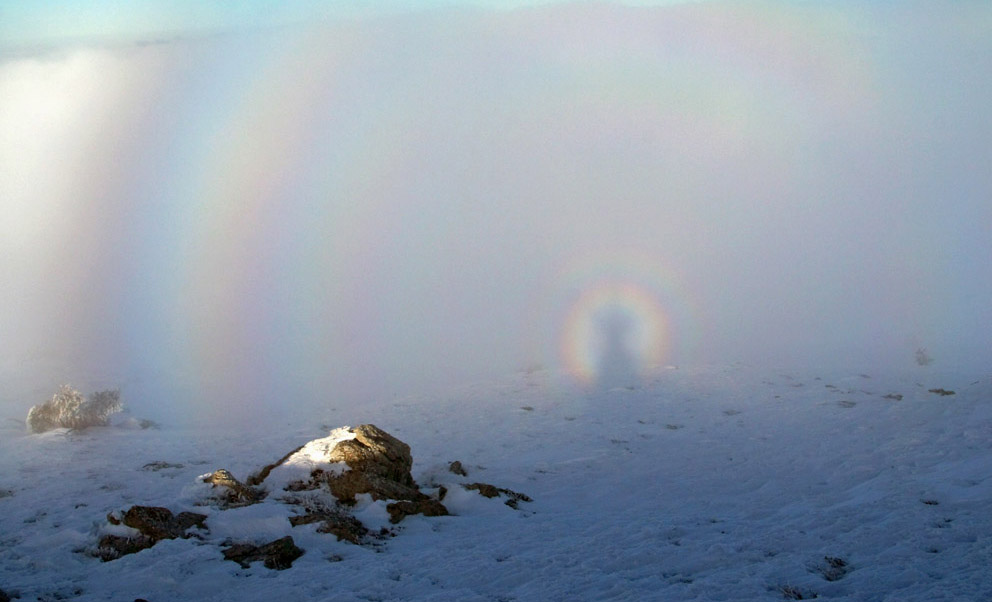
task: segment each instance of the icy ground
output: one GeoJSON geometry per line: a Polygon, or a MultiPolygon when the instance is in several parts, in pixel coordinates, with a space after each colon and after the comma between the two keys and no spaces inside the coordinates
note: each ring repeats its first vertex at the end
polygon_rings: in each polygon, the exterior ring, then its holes
{"type": "MultiPolygon", "coordinates": [[[[257,429],[163,426],[155,431],[114,427],[28,436],[16,422],[4,421],[0,436],[0,588],[25,600],[355,600],[544,601],[589,600],[778,600],[817,597],[829,600],[991,600],[992,592],[992,380],[986,375],[946,375],[925,368],[900,376],[770,372],[741,367],[665,370],[640,387],[586,392],[563,386],[544,371],[517,374],[499,383],[462,388],[442,398],[392,400],[377,407],[349,407],[344,399],[257,429]],[[363,548],[315,532],[316,525],[291,528],[285,518],[244,512],[238,520],[217,521],[205,539],[167,540],[148,550],[106,564],[86,554],[106,527],[106,513],[139,504],[199,511],[185,494],[201,474],[225,467],[240,478],[335,427],[372,422],[411,445],[417,481],[460,479],[444,470],[449,461],[460,460],[474,479],[526,493],[535,500],[515,511],[498,501],[454,491],[455,517],[407,517],[392,538],[363,548]],[[257,563],[246,569],[221,557],[221,541],[253,533],[262,541],[290,533],[306,553],[287,571],[270,570],[257,563]],[[953,390],[955,395],[930,394],[932,387],[953,390]]],[[[363,511],[373,516],[382,509],[370,504],[363,511]]]]}

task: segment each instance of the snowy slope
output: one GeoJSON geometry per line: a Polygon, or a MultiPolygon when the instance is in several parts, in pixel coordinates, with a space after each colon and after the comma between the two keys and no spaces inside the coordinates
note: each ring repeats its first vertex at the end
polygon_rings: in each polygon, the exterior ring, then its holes
{"type": "MultiPolygon", "coordinates": [[[[640,387],[579,391],[542,370],[455,390],[437,399],[410,398],[373,407],[328,406],[287,416],[284,422],[251,429],[214,426],[146,430],[118,427],[29,435],[7,420],[0,437],[0,588],[25,600],[268,600],[272,599],[369,600],[779,600],[813,595],[832,600],[992,600],[992,380],[986,376],[941,374],[925,370],[902,376],[771,372],[737,367],[662,370],[640,387]],[[418,483],[483,481],[528,494],[535,500],[517,510],[454,487],[445,502],[455,516],[406,518],[393,538],[361,548],[315,532],[314,525],[291,528],[274,503],[227,511],[193,506],[196,476],[224,467],[241,477],[338,426],[372,422],[411,445],[418,483]],[[204,539],[166,540],[149,549],[106,564],[84,553],[107,528],[106,514],[136,504],[206,512],[211,531],[204,539]],[[257,563],[246,569],[221,557],[221,541],[255,537],[261,542],[288,534],[307,552],[288,571],[272,571],[257,563]],[[467,479],[446,472],[447,462],[458,459],[470,470],[467,479]],[[931,387],[956,391],[951,397],[929,393],[931,387]],[[827,556],[847,564],[832,573],[827,556]]],[[[358,511],[370,523],[387,518],[381,504],[364,503],[358,511]]]]}

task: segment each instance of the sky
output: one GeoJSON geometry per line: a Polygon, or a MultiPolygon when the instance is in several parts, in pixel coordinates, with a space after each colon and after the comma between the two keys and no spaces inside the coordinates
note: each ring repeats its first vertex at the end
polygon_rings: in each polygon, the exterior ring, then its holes
{"type": "Polygon", "coordinates": [[[607,369],[644,375],[656,366],[728,362],[850,369],[915,369],[915,351],[923,346],[943,369],[987,372],[992,360],[992,112],[992,6],[978,2],[861,3],[778,1],[749,3],[715,1],[644,6],[559,3],[502,10],[463,4],[356,18],[307,3],[240,5],[188,3],[79,3],[2,5],[0,17],[0,371],[6,385],[0,407],[15,418],[67,381],[83,389],[119,386],[130,403],[213,418],[281,411],[330,398],[354,400],[403,395],[540,366],[563,371],[581,386],[594,386],[607,369]]]}
{"type": "MultiPolygon", "coordinates": [[[[257,0],[204,2],[196,0],[39,0],[30,2],[8,2],[0,5],[0,40],[8,47],[57,45],[70,41],[74,42],[104,40],[126,41],[138,39],[187,35],[191,32],[210,33],[289,26],[315,20],[359,19],[450,10],[505,10],[559,4],[564,0],[380,0],[372,1],[340,0],[257,0]]],[[[624,6],[658,6],[684,3],[688,0],[625,0],[624,6]]]]}

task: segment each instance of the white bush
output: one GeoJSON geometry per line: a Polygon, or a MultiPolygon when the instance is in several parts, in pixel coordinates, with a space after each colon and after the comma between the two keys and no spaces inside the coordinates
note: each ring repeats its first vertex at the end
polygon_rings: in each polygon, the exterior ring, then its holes
{"type": "Polygon", "coordinates": [[[120,392],[116,390],[108,390],[95,393],[86,401],[80,392],[67,385],[63,385],[49,402],[30,408],[26,422],[30,432],[39,433],[58,428],[82,429],[91,426],[104,426],[108,424],[110,415],[122,410],[123,406],[120,400],[120,392]]]}

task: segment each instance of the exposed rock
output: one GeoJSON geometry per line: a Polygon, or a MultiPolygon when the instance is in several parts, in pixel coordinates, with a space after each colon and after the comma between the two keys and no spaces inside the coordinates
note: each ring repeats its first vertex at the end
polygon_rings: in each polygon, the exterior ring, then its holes
{"type": "Polygon", "coordinates": [[[260,546],[246,543],[235,544],[224,550],[223,554],[225,559],[237,562],[244,568],[248,568],[252,562],[263,561],[264,566],[271,569],[278,570],[288,569],[296,559],[304,554],[304,550],[296,546],[291,536],[287,536],[260,546]]]}
{"type": "Polygon", "coordinates": [[[96,556],[105,562],[117,559],[125,555],[136,553],[152,547],[158,540],[142,535],[131,537],[107,534],[100,538],[96,552],[96,556]]]}
{"type": "Polygon", "coordinates": [[[412,460],[409,446],[374,425],[366,424],[348,430],[340,429],[350,437],[336,440],[333,432],[330,443],[321,440],[305,445],[259,473],[263,480],[280,464],[297,464],[302,461],[318,467],[311,470],[307,478],[293,480],[284,486],[285,490],[294,492],[318,489],[325,484],[335,498],[346,504],[356,503],[355,495],[368,494],[375,500],[403,500],[416,501],[424,497],[420,492],[411,474],[412,460]],[[298,460],[293,456],[302,450],[304,457],[298,460]],[[345,470],[338,469],[343,463],[345,470]]]}
{"type": "Polygon", "coordinates": [[[121,522],[125,525],[138,530],[143,535],[155,540],[180,538],[186,536],[186,532],[190,527],[205,528],[204,522],[207,517],[202,514],[187,512],[182,512],[176,516],[167,508],[157,507],[134,506],[123,514],[121,522]]]}
{"type": "Polygon", "coordinates": [[[352,470],[381,477],[409,487],[414,487],[415,483],[410,473],[413,463],[409,445],[371,424],[363,424],[354,429],[355,439],[342,441],[337,444],[331,452],[329,460],[333,462],[345,462],[352,470]]]}
{"type": "MultiPolygon", "coordinates": [[[[397,533],[385,527],[373,533],[345,507],[357,503],[356,496],[364,494],[378,501],[385,501],[391,524],[399,523],[407,516],[421,514],[431,517],[449,515],[448,509],[441,503],[447,492],[445,485],[433,484],[431,490],[422,493],[411,474],[413,461],[408,445],[370,423],[353,428],[345,427],[332,430],[329,436],[311,441],[287,454],[275,463],[268,465],[241,482],[227,470],[222,469],[201,477],[202,482],[209,484],[222,509],[249,505],[260,502],[289,504],[298,507],[301,514],[287,518],[292,526],[316,524],[318,533],[333,534],[340,540],[362,545],[397,533]]],[[[138,535],[106,535],[100,539],[97,555],[104,560],[110,560],[151,547],[162,539],[185,538],[191,527],[205,528],[206,515],[185,512],[175,515],[167,508],[135,506],[125,512],[108,514],[108,523],[137,529],[138,535]]],[[[246,567],[259,560],[272,569],[287,569],[303,552],[289,535],[261,546],[250,543],[236,543],[224,549],[224,557],[246,567]]],[[[489,498],[504,497],[506,505],[516,508],[519,501],[532,501],[527,495],[483,483],[463,485],[489,498]]],[[[451,473],[464,477],[469,474],[460,461],[449,464],[451,473]]],[[[160,470],[179,466],[162,461],[146,465],[145,470],[160,470]]]]}
{"type": "Polygon", "coordinates": [[[0,602],[10,602],[10,598],[7,593],[0,589],[0,602]]]}
{"type": "Polygon", "coordinates": [[[188,538],[186,531],[192,527],[205,528],[206,515],[188,512],[182,512],[175,516],[168,508],[157,507],[133,506],[119,519],[112,513],[107,516],[107,521],[114,525],[122,524],[137,530],[141,533],[137,536],[105,535],[99,540],[96,555],[104,561],[113,560],[151,547],[162,539],[188,538]]]}
{"type": "Polygon", "coordinates": [[[518,509],[518,503],[522,501],[525,502],[531,502],[532,500],[529,496],[506,488],[498,488],[492,485],[484,483],[474,483],[463,485],[466,490],[473,490],[478,491],[480,495],[489,498],[494,498],[503,495],[507,496],[506,505],[514,509],[518,509]]]}
{"type": "Polygon", "coordinates": [[[787,600],[807,600],[814,599],[819,597],[817,593],[807,590],[801,589],[797,587],[789,585],[784,585],[777,588],[778,592],[787,600]]]}
{"type": "Polygon", "coordinates": [[[211,484],[216,488],[223,488],[221,498],[224,506],[231,507],[237,507],[251,505],[264,498],[264,492],[258,490],[242,483],[238,480],[226,469],[220,469],[204,478],[203,482],[211,484]]]}
{"type": "Polygon", "coordinates": [[[445,516],[449,514],[447,508],[440,501],[426,497],[413,501],[406,500],[387,504],[387,510],[390,515],[390,522],[394,524],[398,523],[408,516],[416,514],[422,514],[426,516],[445,516]]]}
{"type": "Polygon", "coordinates": [[[329,474],[325,476],[325,480],[332,494],[344,504],[354,504],[356,494],[369,494],[375,500],[408,500],[412,501],[420,499],[423,495],[418,489],[373,473],[352,469],[340,475],[329,474]]]}
{"type": "Polygon", "coordinates": [[[184,468],[184,465],[179,463],[171,463],[164,461],[156,461],[145,464],[142,468],[142,470],[149,471],[156,471],[168,469],[180,469],[184,468]]]}
{"type": "Polygon", "coordinates": [[[955,395],[955,391],[951,390],[947,390],[942,388],[936,388],[934,389],[929,389],[928,392],[940,395],[941,396],[946,396],[955,395]]]}
{"type": "Polygon", "coordinates": [[[836,581],[845,577],[852,569],[850,565],[845,559],[838,557],[824,556],[823,562],[811,568],[811,570],[820,574],[827,581],[836,581]]]}
{"type": "Polygon", "coordinates": [[[337,499],[346,504],[353,504],[357,494],[368,494],[377,500],[417,500],[422,496],[411,474],[412,460],[410,446],[370,423],[353,428],[334,429],[329,437],[309,442],[248,478],[248,485],[259,485],[266,482],[270,489],[274,487],[293,492],[316,490],[325,485],[337,499]],[[284,467],[273,486],[271,478],[280,467],[284,467]],[[292,475],[302,467],[311,467],[300,474],[292,475]]]}
{"type": "Polygon", "coordinates": [[[294,527],[307,524],[322,523],[316,530],[320,533],[328,533],[336,535],[339,540],[345,540],[355,544],[360,544],[369,531],[361,521],[337,505],[328,506],[318,500],[311,498],[291,498],[284,500],[289,503],[303,506],[307,510],[304,514],[289,517],[289,521],[294,527]]]}
{"type": "Polygon", "coordinates": [[[315,515],[315,519],[323,523],[317,529],[318,533],[334,534],[339,540],[344,540],[356,544],[360,544],[363,538],[368,535],[369,531],[361,521],[350,514],[340,513],[330,513],[321,515],[315,515]]]}
{"type": "Polygon", "coordinates": [[[465,490],[474,490],[485,497],[490,498],[494,498],[500,495],[499,489],[492,485],[483,483],[473,483],[464,485],[465,490]]]}

